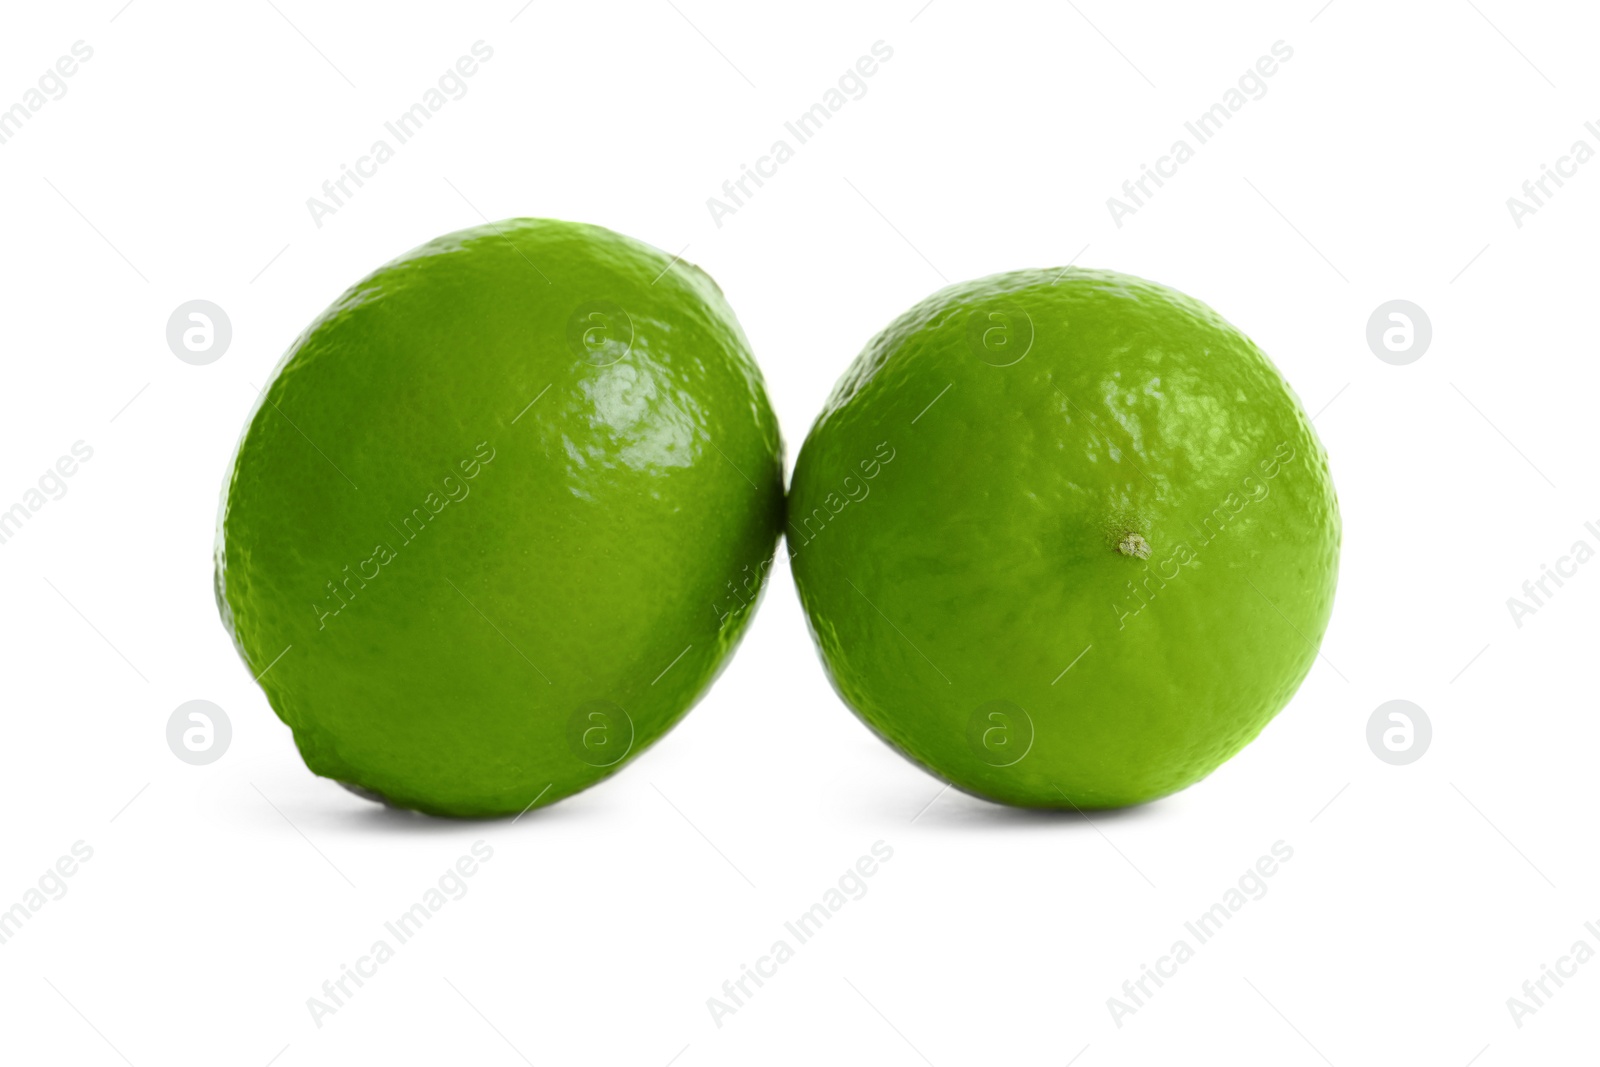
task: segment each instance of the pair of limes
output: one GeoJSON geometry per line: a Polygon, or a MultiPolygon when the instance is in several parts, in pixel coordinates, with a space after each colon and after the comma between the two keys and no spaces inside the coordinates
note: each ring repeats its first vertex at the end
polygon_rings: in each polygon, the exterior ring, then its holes
{"type": "Polygon", "coordinates": [[[781,433],[747,342],[720,290],[700,269],[596,226],[523,218],[448,235],[406,254],[354,285],[295,341],[249,419],[226,486],[215,559],[218,606],[242,654],[313,771],[396,805],[457,817],[514,814],[572,794],[609,775],[665,733],[708,688],[747,626],[783,531],[806,613],[834,686],[863,720],[909,758],[963,789],[1018,806],[1094,808],[1138,803],[1192,784],[1243,747],[1288,700],[1310,667],[1332,606],[1340,526],[1325,455],[1296,399],[1259,349],[1205,306],[1152,283],[1097,270],[1023,271],[947,288],[905,313],[874,339],[841,381],[802,448],[786,502],[781,433]]]}

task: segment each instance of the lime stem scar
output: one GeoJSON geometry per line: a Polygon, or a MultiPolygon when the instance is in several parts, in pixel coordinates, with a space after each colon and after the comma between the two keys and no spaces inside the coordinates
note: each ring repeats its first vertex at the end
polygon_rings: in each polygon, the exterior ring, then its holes
{"type": "Polygon", "coordinates": [[[1149,558],[1151,554],[1151,548],[1147,541],[1139,534],[1130,532],[1117,544],[1117,550],[1123,554],[1143,560],[1149,558]]]}

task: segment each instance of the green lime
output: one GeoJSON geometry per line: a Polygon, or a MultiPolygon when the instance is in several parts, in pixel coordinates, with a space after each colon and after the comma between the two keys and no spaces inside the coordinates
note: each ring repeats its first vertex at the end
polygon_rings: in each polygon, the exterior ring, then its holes
{"type": "Polygon", "coordinates": [[[440,237],[381,268],[348,290],[295,341],[249,419],[227,482],[216,550],[216,595],[225,624],[311,770],[396,805],[451,816],[499,816],[562,799],[611,774],[668,730],[706,689],[740,638],[770,565],[783,512],[782,441],[758,371],[734,314],[708,275],[649,246],[596,226],[521,218],[440,237]]]}
{"type": "Polygon", "coordinates": [[[1146,802],[1196,782],[1242,749],[1289,700],[1316,658],[1335,590],[1341,524],[1325,454],[1296,398],[1261,350],[1207,306],[1165,287],[1108,271],[1014,272],[946,288],[909,310],[873,339],[840,382],[803,446],[793,475],[787,528],[794,575],[824,664],[845,702],[892,746],[939,777],[980,796],[1020,806],[1102,808],[1146,802]]]}

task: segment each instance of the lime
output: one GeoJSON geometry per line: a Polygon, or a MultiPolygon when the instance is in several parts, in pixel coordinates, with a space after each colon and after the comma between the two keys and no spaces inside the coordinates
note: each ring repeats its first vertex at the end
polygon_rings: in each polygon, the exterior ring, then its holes
{"type": "Polygon", "coordinates": [[[843,699],[889,744],[937,776],[980,796],[1019,806],[1101,808],[1136,804],[1177,791],[1207,775],[1249,742],[1288,701],[1316,658],[1334,596],[1341,525],[1326,457],[1296,398],[1261,350],[1208,307],[1166,287],[1108,271],[1070,270],[1013,272],[946,288],[909,310],[873,339],[841,380],[801,450],[793,477],[787,528],[794,575],[824,664],[843,699]]]}
{"type": "Polygon", "coordinates": [[[706,689],[742,635],[769,567],[783,513],[781,437],[746,339],[720,291],[703,271],[599,226],[523,218],[443,236],[389,263],[349,289],[294,342],[248,421],[226,485],[216,551],[216,593],[224,623],[311,770],[396,805],[451,816],[497,816],[556,801],[612,774],[670,728],[706,689]]]}

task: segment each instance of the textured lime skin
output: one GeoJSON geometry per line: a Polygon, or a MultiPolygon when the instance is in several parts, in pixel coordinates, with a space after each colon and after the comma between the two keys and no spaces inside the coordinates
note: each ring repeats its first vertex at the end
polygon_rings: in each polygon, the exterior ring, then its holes
{"type": "Polygon", "coordinates": [[[708,275],[651,247],[596,226],[522,218],[443,236],[381,268],[348,290],[293,343],[247,425],[225,489],[216,550],[216,593],[225,626],[312,770],[397,805],[456,817],[512,814],[568,796],[611,774],[668,730],[702,694],[728,658],[754,609],[782,523],[782,441],[756,365],[733,313],[708,275]]]}
{"type": "Polygon", "coordinates": [[[1341,528],[1326,456],[1297,400],[1261,350],[1209,308],[1166,287],[1108,271],[1031,269],[952,286],[917,304],[872,340],[841,381],[800,451],[792,481],[787,531],[794,575],[824,664],[844,701],[891,745],[939,777],[980,796],[1019,806],[1101,808],[1141,803],[1185,788],[1241,750],[1289,700],[1312,665],[1332,608],[1341,528]]]}

